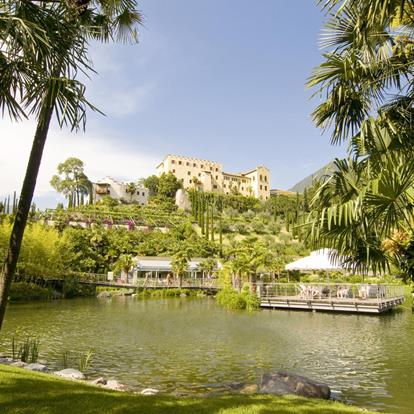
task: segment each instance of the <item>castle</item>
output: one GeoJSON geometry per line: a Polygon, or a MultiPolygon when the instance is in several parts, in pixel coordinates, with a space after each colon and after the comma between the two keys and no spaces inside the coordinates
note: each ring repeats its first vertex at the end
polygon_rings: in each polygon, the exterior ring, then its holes
{"type": "Polygon", "coordinates": [[[259,166],[248,172],[235,174],[223,172],[221,164],[217,162],[182,156],[176,155],[167,155],[161,163],[156,168],[158,176],[164,173],[172,173],[182,182],[185,189],[192,188],[198,188],[207,192],[219,192],[227,194],[234,192],[240,193],[245,196],[253,196],[262,200],[267,200],[270,196],[270,170],[264,166],[259,166]]]}

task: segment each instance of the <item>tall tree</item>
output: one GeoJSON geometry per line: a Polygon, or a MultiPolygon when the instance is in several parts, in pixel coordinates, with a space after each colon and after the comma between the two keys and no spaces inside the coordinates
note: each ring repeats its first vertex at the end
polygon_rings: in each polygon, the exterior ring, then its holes
{"type": "Polygon", "coordinates": [[[85,1],[27,0],[23,1],[3,0],[0,18],[0,41],[2,45],[0,49],[0,110],[16,120],[32,115],[36,118],[37,124],[31,151],[20,195],[19,202],[7,252],[0,274],[0,329],[3,321],[9,292],[18,259],[22,241],[51,120],[55,114],[60,126],[68,125],[73,131],[85,126],[87,108],[97,109],[85,99],[85,85],[78,80],[79,73],[86,73],[92,70],[88,50],[88,38],[102,41],[119,40],[123,41],[136,40],[136,27],[141,21],[141,16],[136,10],[136,0],[95,0],[85,1]]]}
{"type": "Polygon", "coordinates": [[[68,199],[69,207],[81,205],[84,198],[90,196],[91,190],[91,183],[84,172],[84,162],[77,158],[72,157],[57,166],[58,174],[53,176],[50,182],[51,186],[57,191],[63,194],[68,199]]]}

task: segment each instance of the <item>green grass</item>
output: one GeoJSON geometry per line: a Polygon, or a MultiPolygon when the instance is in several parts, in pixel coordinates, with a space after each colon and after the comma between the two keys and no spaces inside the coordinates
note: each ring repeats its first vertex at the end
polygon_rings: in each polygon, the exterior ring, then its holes
{"type": "Polygon", "coordinates": [[[310,414],[369,413],[356,408],[329,401],[291,397],[277,397],[265,395],[257,395],[253,396],[241,395],[201,398],[180,398],[169,396],[144,396],[128,393],[112,392],[77,382],[68,381],[48,375],[0,365],[0,412],[11,414],[44,414],[67,414],[111,413],[152,414],[203,414],[207,413],[224,414],[310,414]]]}

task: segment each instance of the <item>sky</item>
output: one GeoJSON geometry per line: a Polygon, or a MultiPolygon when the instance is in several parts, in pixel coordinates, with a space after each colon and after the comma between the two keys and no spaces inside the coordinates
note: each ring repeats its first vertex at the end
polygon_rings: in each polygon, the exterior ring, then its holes
{"type": "MultiPolygon", "coordinates": [[[[51,127],[37,184],[35,200],[39,207],[54,207],[61,199],[50,186],[49,182],[59,163],[70,157],[77,157],[84,161],[86,173],[91,180],[98,180],[108,175],[116,179],[132,181],[155,173],[155,166],[168,154],[178,154],[221,162],[225,172],[243,172],[263,164],[271,170],[271,188],[288,189],[303,178],[325,165],[333,158],[344,154],[344,149],[331,146],[329,136],[313,126],[311,114],[318,102],[304,85],[313,68],[323,60],[318,44],[324,16],[315,1],[241,0],[142,0],[137,3],[144,16],[144,25],[140,30],[140,39],[137,45],[90,44],[90,52],[97,72],[87,83],[87,98],[106,114],[89,113],[86,131],[75,134],[66,129],[60,130],[55,122],[51,127]]],[[[0,121],[0,139],[4,140],[0,152],[0,198],[20,189],[35,127],[35,119],[15,124],[3,117],[0,121]]]]}

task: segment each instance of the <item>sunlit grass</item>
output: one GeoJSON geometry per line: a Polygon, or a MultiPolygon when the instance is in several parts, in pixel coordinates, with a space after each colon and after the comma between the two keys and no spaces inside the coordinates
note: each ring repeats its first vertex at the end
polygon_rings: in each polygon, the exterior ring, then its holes
{"type": "Polygon", "coordinates": [[[11,414],[55,414],[123,413],[168,414],[202,414],[206,413],[227,414],[311,414],[368,413],[357,408],[348,406],[335,402],[313,399],[306,399],[294,397],[277,397],[266,395],[241,395],[201,398],[181,398],[169,396],[143,396],[135,394],[109,391],[78,382],[67,381],[53,376],[0,365],[0,412],[11,414]]]}

